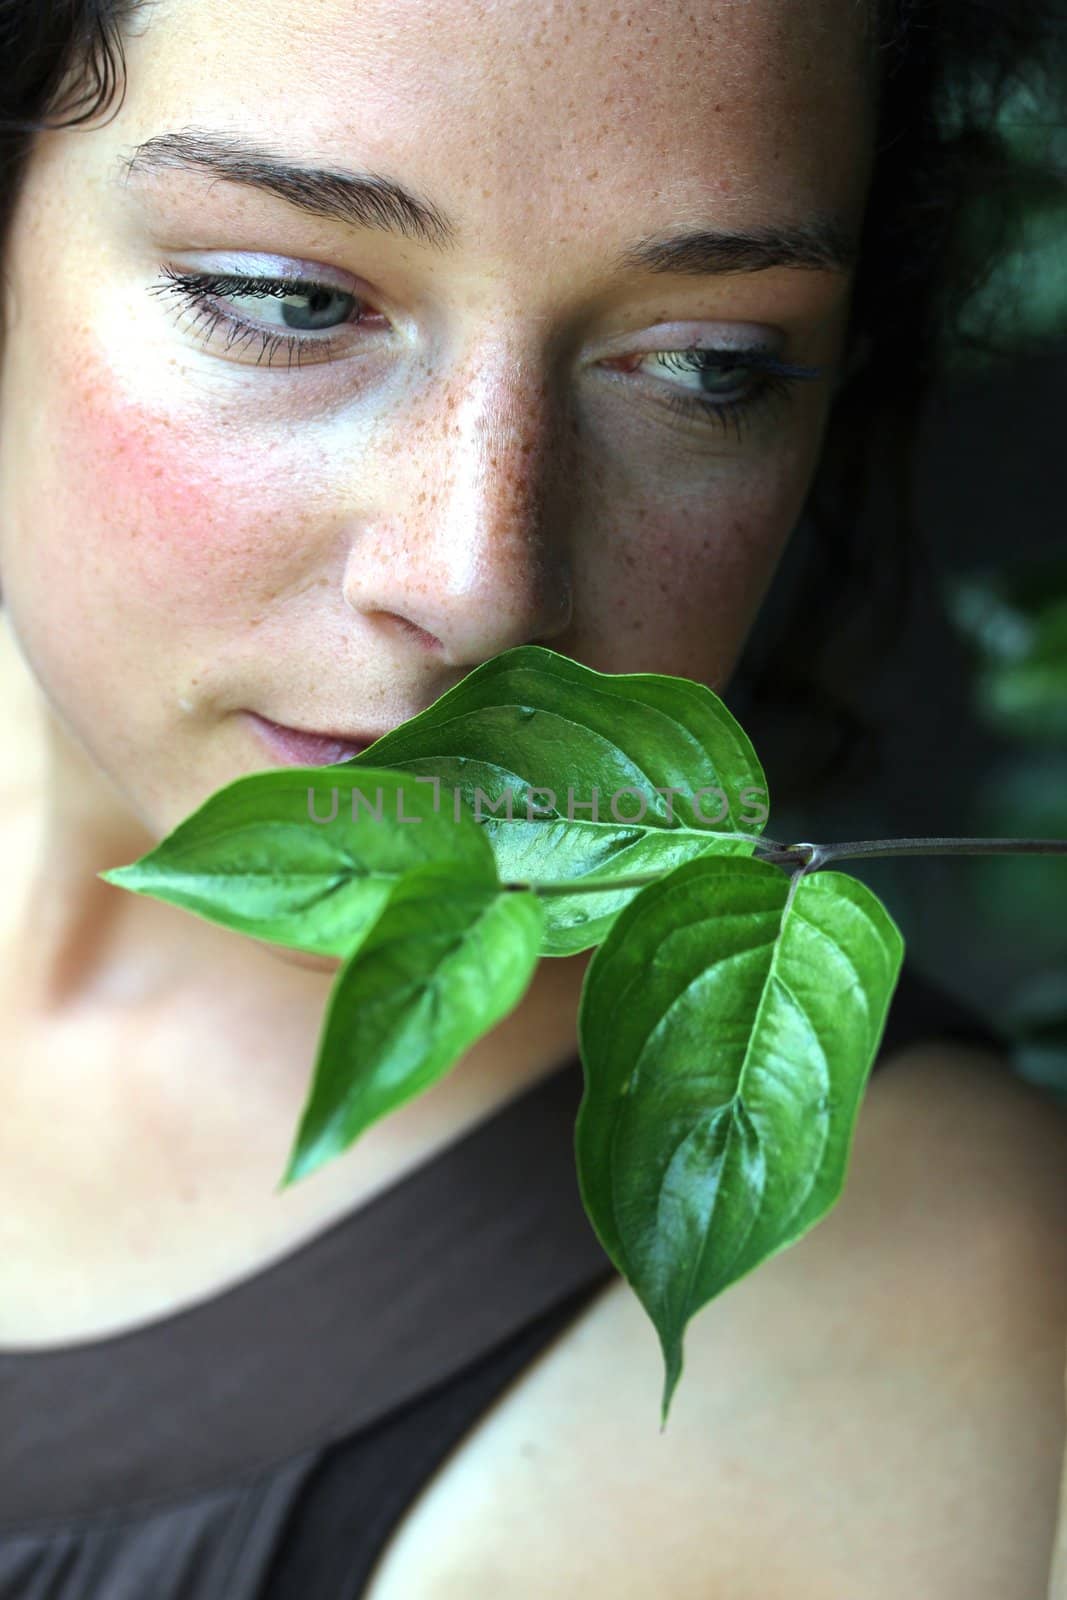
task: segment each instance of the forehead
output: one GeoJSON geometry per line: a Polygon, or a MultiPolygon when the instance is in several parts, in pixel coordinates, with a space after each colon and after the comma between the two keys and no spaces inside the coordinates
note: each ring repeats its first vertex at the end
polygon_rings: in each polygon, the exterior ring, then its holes
{"type": "Polygon", "coordinates": [[[327,163],[378,168],[420,185],[450,215],[476,223],[478,253],[514,246],[516,231],[558,225],[560,242],[613,208],[677,221],[725,202],[733,224],[822,210],[847,215],[863,204],[875,87],[868,0],[323,0],[294,10],[286,0],[155,0],[127,47],[128,89],[123,114],[123,139],[140,139],[183,124],[231,128],[327,163]]]}

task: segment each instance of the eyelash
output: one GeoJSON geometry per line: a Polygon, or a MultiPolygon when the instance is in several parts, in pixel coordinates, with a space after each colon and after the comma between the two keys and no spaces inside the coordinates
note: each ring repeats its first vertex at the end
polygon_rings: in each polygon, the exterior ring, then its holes
{"type": "MultiPolygon", "coordinates": [[[[206,343],[220,325],[231,330],[225,349],[258,338],[263,342],[256,364],[273,365],[273,355],[283,345],[287,346],[289,370],[304,348],[312,345],[329,359],[338,341],[329,337],[284,336],[259,327],[216,305],[215,296],[244,295],[282,299],[294,294],[306,297],[314,291],[351,298],[362,310],[352,327],[360,323],[364,302],[335,286],[306,279],[254,278],[236,274],[180,273],[165,266],[162,281],[149,291],[155,294],[174,294],[198,311],[195,323],[207,321],[206,343]]],[[[756,379],[745,398],[716,401],[703,396],[674,393],[663,402],[672,411],[683,416],[718,423],[725,432],[732,422],[738,440],[757,412],[788,397],[796,384],[821,377],[824,369],[782,363],[764,346],[741,348],[692,347],[682,350],[644,352],[636,361],[658,354],[679,370],[706,372],[751,371],[756,379]]]]}

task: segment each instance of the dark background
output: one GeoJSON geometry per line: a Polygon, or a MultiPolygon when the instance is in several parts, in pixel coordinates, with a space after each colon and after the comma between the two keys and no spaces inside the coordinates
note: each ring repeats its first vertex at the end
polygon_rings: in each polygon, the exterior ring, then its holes
{"type": "MultiPolygon", "coordinates": [[[[1067,336],[1059,336],[1004,365],[959,369],[937,389],[924,413],[914,509],[932,572],[918,583],[902,638],[864,691],[863,700],[882,726],[881,770],[860,780],[834,780],[793,810],[775,805],[774,746],[766,748],[771,811],[765,832],[776,839],[836,840],[913,836],[1046,837],[1067,840],[1067,736],[1024,737],[989,722],[978,691],[979,656],[956,619],[951,598],[958,579],[987,579],[1010,564],[1067,553],[1067,336]]],[[[1067,856],[899,856],[841,864],[878,892],[905,935],[907,962],[948,990],[1005,1035],[1012,1068],[1067,1099],[1067,856]]],[[[764,759],[760,729],[726,696],[764,759]]],[[[1062,678],[1067,703],[1067,651],[1062,678]]]]}

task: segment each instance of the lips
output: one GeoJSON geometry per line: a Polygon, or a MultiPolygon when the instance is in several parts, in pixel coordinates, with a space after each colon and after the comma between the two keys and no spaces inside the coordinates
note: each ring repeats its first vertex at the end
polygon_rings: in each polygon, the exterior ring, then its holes
{"type": "Polygon", "coordinates": [[[323,733],[294,728],[279,724],[249,711],[247,715],[259,738],[280,765],[324,766],[341,762],[359,753],[381,737],[381,733],[371,732],[344,737],[333,733],[323,733]]]}

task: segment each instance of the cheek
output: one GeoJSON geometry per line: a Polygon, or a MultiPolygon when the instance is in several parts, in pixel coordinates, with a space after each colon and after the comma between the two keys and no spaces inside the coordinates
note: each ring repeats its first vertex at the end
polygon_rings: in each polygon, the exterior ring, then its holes
{"type": "Polygon", "coordinates": [[[595,665],[606,671],[659,671],[720,685],[728,678],[770,584],[801,507],[807,480],[794,481],[792,473],[767,471],[756,488],[749,484],[721,489],[700,505],[680,509],[667,501],[632,512],[631,534],[594,581],[601,598],[594,608],[603,619],[604,632],[595,665]]]}
{"type": "Polygon", "coordinates": [[[201,626],[221,625],[253,604],[280,579],[267,553],[294,549],[292,522],[281,515],[278,481],[252,472],[265,453],[250,447],[247,436],[221,422],[129,400],[105,370],[90,378],[72,376],[59,388],[51,419],[48,464],[36,477],[53,561],[62,554],[67,589],[78,588],[84,602],[121,604],[131,624],[138,609],[201,626]],[[287,538],[277,537],[280,521],[287,521],[287,538]]]}

